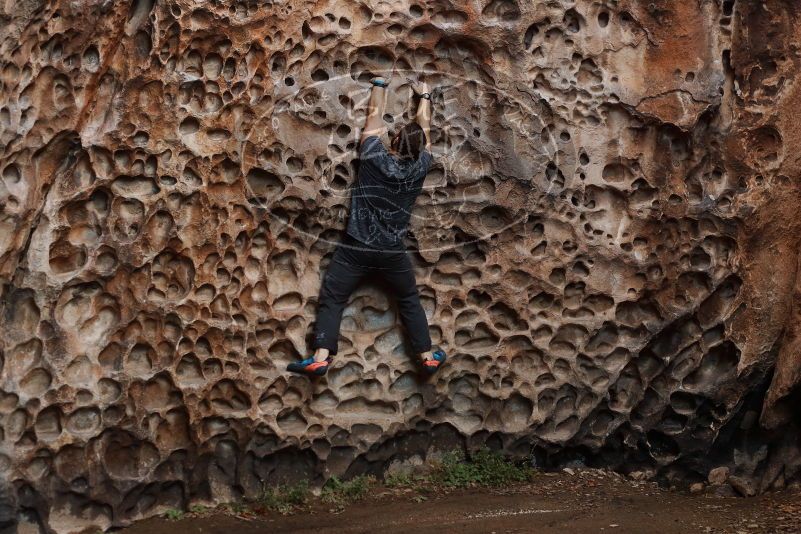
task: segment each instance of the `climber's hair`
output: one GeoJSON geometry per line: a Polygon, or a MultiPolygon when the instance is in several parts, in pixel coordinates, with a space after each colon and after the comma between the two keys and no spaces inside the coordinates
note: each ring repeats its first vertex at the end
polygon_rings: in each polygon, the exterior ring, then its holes
{"type": "Polygon", "coordinates": [[[427,142],[426,135],[421,126],[415,122],[411,122],[399,130],[399,131],[393,138],[391,142],[391,148],[398,153],[401,158],[410,158],[416,160],[425,147],[427,142]]]}

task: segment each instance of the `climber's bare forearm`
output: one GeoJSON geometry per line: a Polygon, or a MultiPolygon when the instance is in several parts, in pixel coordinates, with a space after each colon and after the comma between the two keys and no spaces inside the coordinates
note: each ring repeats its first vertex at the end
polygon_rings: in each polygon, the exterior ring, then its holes
{"type": "Polygon", "coordinates": [[[361,141],[364,141],[367,137],[374,136],[380,136],[384,133],[385,129],[383,118],[387,98],[386,89],[380,87],[372,86],[368,104],[368,111],[365,126],[361,136],[361,141]]]}
{"type": "Polygon", "coordinates": [[[421,98],[419,102],[416,117],[416,121],[421,127],[424,130],[426,138],[426,150],[430,151],[431,147],[430,125],[431,117],[431,102],[427,99],[421,98]]]}

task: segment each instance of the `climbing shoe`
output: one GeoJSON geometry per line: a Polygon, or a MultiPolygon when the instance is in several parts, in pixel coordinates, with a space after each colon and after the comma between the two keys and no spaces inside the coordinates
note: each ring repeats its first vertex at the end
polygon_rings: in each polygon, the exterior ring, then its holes
{"type": "Polygon", "coordinates": [[[315,361],[313,357],[310,357],[306,359],[288,364],[287,369],[288,371],[300,374],[321,376],[327,372],[328,368],[332,361],[331,357],[319,362],[315,361]]]}
{"type": "Polygon", "coordinates": [[[447,357],[444,351],[440,350],[436,350],[433,354],[432,359],[427,359],[422,362],[424,370],[429,374],[434,374],[442,365],[446,361],[447,357]]]}

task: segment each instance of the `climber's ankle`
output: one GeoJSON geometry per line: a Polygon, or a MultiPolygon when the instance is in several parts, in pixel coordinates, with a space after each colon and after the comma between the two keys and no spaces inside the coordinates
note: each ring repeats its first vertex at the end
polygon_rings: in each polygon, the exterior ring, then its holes
{"type": "Polygon", "coordinates": [[[420,357],[423,361],[432,359],[433,357],[433,352],[430,350],[419,354],[421,355],[420,356],[420,357]]]}
{"type": "Polygon", "coordinates": [[[315,352],[313,356],[313,357],[315,361],[322,361],[326,360],[329,356],[330,352],[329,349],[322,348],[318,348],[315,352]]]}

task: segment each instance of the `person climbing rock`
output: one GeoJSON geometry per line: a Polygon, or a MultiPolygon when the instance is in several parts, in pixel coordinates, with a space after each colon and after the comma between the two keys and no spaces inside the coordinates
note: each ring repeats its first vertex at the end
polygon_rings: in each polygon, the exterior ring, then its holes
{"type": "Polygon", "coordinates": [[[360,140],[358,177],[352,188],[350,211],[346,234],[336,248],[321,287],[312,345],[313,356],[288,365],[288,371],[312,375],[324,375],[337,351],[342,312],[351,294],[367,275],[376,275],[382,278],[396,298],[401,318],[410,339],[412,349],[418,354],[423,369],[432,375],[446,361],[446,354],[441,350],[432,350],[426,315],[420,302],[413,270],[403,240],[407,232],[411,212],[432,162],[430,133],[431,97],[425,82],[417,83],[409,80],[413,92],[419,99],[415,120],[399,129],[391,140],[389,148],[385,147],[379,136],[385,132],[383,119],[389,82],[382,78],[372,78],[366,123],[360,140]]]}

